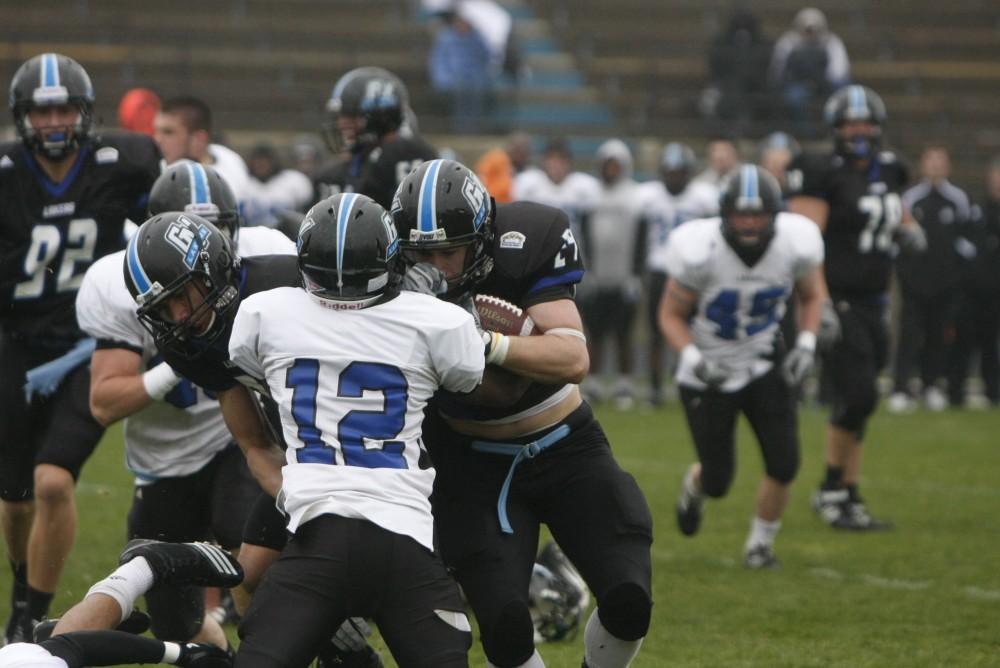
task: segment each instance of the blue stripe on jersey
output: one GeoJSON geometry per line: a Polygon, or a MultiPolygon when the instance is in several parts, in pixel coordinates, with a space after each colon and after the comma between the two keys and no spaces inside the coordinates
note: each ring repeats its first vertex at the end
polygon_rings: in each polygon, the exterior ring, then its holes
{"type": "Polygon", "coordinates": [[[350,215],[358,196],[356,193],[348,193],[343,195],[338,213],[337,232],[337,259],[338,287],[342,288],[343,284],[342,277],[342,273],[344,249],[346,243],[347,229],[350,219],[350,215]]]}
{"type": "Polygon", "coordinates": [[[149,291],[151,287],[150,282],[139,260],[137,248],[137,240],[140,235],[137,231],[129,241],[126,258],[130,275],[140,294],[144,294],[149,291]]]}
{"type": "Polygon", "coordinates": [[[548,276],[543,278],[538,281],[527,290],[528,293],[560,285],[566,285],[578,283],[582,280],[584,274],[584,270],[580,269],[571,271],[555,276],[548,276]]]}
{"type": "Polygon", "coordinates": [[[41,87],[55,87],[60,85],[57,59],[55,53],[47,53],[42,56],[41,87]]]}
{"type": "Polygon", "coordinates": [[[192,161],[189,167],[191,180],[192,204],[211,204],[210,192],[207,181],[207,175],[204,168],[201,164],[192,161]]]}
{"type": "Polygon", "coordinates": [[[420,232],[431,232],[437,229],[436,220],[436,188],[440,167],[443,160],[434,160],[429,165],[423,177],[418,203],[418,214],[417,227],[420,232]]]}

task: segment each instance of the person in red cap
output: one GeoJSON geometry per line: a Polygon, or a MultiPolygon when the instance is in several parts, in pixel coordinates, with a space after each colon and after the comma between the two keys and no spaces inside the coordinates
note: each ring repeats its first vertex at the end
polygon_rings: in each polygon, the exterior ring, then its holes
{"type": "Polygon", "coordinates": [[[127,130],[142,133],[153,136],[153,120],[161,105],[161,101],[158,95],[151,90],[144,88],[133,88],[126,92],[121,99],[118,108],[118,123],[121,128],[127,130]]]}

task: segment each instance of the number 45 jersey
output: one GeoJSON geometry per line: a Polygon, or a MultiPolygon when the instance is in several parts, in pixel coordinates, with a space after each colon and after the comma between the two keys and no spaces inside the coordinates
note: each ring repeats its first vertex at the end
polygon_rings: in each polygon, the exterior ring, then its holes
{"type": "Polygon", "coordinates": [[[56,185],[46,176],[33,155],[19,143],[0,146],[0,322],[29,342],[37,337],[65,340],[69,346],[79,336],[74,309],[75,295],[89,266],[97,259],[124,247],[123,226],[127,218],[139,223],[145,219],[147,194],[159,173],[159,153],[149,136],[128,133],[110,135],[83,145],[65,180],[56,185]]]}
{"type": "MultiPolygon", "coordinates": [[[[721,388],[723,392],[735,392],[773,367],[778,329],[795,282],[811,272],[822,263],[824,255],[823,242],[817,226],[806,217],[790,213],[778,213],[775,223],[775,233],[764,255],[752,266],[747,266],[723,238],[720,217],[688,222],[670,236],[667,258],[668,274],[682,285],[698,293],[698,303],[690,325],[693,342],[706,358],[719,362],[732,372],[721,388]]],[[[679,384],[704,390],[706,385],[685,369],[679,369],[677,379],[679,384]]]]}
{"type": "Polygon", "coordinates": [[[429,500],[435,475],[420,438],[424,406],[439,387],[467,394],[480,384],[485,363],[482,341],[470,314],[459,307],[420,293],[404,292],[386,302],[362,309],[338,309],[336,304],[315,298],[299,288],[279,288],[251,295],[239,306],[229,343],[231,361],[251,376],[264,382],[277,405],[287,447],[281,496],[290,531],[323,513],[368,520],[392,532],[410,536],[433,552],[433,525],[429,500]]]}

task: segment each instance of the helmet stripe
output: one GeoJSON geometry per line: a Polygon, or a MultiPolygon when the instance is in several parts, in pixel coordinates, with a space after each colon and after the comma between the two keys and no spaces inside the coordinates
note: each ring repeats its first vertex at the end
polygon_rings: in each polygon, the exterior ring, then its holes
{"type": "Polygon", "coordinates": [[[348,193],[343,195],[338,212],[337,229],[337,259],[338,287],[342,288],[343,284],[342,275],[344,250],[346,242],[347,230],[350,220],[350,215],[359,195],[355,193],[348,193]]]}
{"type": "Polygon", "coordinates": [[[203,166],[199,163],[191,161],[189,168],[189,177],[190,177],[192,204],[212,204],[210,193],[207,181],[207,175],[203,166]]]}
{"type": "Polygon", "coordinates": [[[743,183],[743,190],[742,197],[748,202],[759,198],[759,190],[758,175],[755,167],[746,164],[742,169],[741,179],[743,183]]]}
{"type": "Polygon", "coordinates": [[[42,58],[41,79],[41,87],[55,87],[60,85],[60,79],[57,59],[55,53],[45,53],[42,58]]]}
{"type": "Polygon", "coordinates": [[[849,104],[852,111],[856,114],[863,113],[866,107],[866,96],[863,87],[856,85],[852,85],[849,89],[849,104]]]}
{"type": "Polygon", "coordinates": [[[141,265],[138,255],[137,244],[137,240],[141,236],[137,231],[129,241],[126,258],[130,276],[138,289],[140,295],[148,292],[151,288],[151,284],[149,279],[141,265]]]}
{"type": "Polygon", "coordinates": [[[418,213],[417,227],[420,232],[431,232],[437,229],[436,218],[436,187],[442,160],[435,160],[430,162],[424,174],[420,189],[418,204],[418,213]]]}

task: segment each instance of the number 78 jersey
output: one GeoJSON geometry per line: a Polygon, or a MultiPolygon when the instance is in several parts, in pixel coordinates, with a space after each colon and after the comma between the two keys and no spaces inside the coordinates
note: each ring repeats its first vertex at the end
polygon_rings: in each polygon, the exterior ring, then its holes
{"type": "Polygon", "coordinates": [[[281,495],[291,531],[323,513],[365,519],[396,533],[408,535],[433,551],[433,525],[429,501],[435,474],[420,439],[424,407],[438,388],[464,393],[474,390],[481,381],[485,363],[483,345],[469,312],[427,295],[405,292],[382,304],[359,310],[338,310],[297,288],[279,288],[250,296],[239,306],[229,344],[231,361],[253,377],[264,381],[278,408],[287,448],[281,495]]]}
{"type": "MultiPolygon", "coordinates": [[[[824,251],[822,238],[816,225],[806,217],[790,213],[779,213],[775,222],[775,233],[764,255],[752,266],[747,266],[723,238],[720,217],[688,222],[676,230],[670,237],[667,255],[668,274],[682,285],[698,293],[698,303],[691,322],[691,334],[694,343],[705,357],[725,365],[732,373],[721,389],[727,392],[736,391],[769,371],[773,365],[774,348],[777,331],[796,281],[807,275],[822,263],[824,251]]],[[[705,385],[686,369],[680,369],[677,380],[684,385],[704,390],[705,385]]]]}

